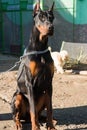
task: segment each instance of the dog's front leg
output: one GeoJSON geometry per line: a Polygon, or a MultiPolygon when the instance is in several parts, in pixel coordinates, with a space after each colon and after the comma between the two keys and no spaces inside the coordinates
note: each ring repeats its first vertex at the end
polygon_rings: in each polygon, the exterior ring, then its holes
{"type": "Polygon", "coordinates": [[[27,89],[27,97],[29,102],[30,108],[29,112],[30,112],[31,121],[32,125],[32,130],[40,130],[39,126],[37,122],[38,122],[37,116],[35,115],[37,115],[35,110],[35,106],[33,92],[33,86],[31,82],[31,79],[29,79],[30,75],[28,74],[30,73],[27,69],[25,77],[25,82],[27,89]]]}
{"type": "Polygon", "coordinates": [[[52,112],[52,94],[47,94],[47,130],[56,130],[53,125],[53,121],[52,112]]]}
{"type": "Polygon", "coordinates": [[[52,107],[51,100],[52,100],[48,95],[47,98],[47,103],[48,101],[47,106],[47,130],[51,130],[52,127],[53,129],[52,118],[52,107]]]}
{"type": "Polygon", "coordinates": [[[37,116],[35,109],[35,105],[33,96],[33,92],[32,88],[33,87],[29,88],[29,92],[27,93],[29,93],[28,98],[30,106],[30,111],[29,109],[31,120],[32,126],[32,130],[40,130],[39,125],[37,122],[38,122],[37,119],[38,121],[36,114],[37,116]]]}
{"type": "Polygon", "coordinates": [[[15,121],[16,122],[16,126],[17,130],[21,130],[22,129],[22,125],[19,119],[20,119],[19,115],[19,111],[18,113],[17,111],[15,121]]]}

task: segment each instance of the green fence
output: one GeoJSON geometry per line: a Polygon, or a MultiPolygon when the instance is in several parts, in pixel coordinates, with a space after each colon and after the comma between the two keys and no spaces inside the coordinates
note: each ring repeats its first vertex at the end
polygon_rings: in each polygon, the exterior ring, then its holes
{"type": "MultiPolygon", "coordinates": [[[[29,39],[30,31],[32,27],[32,17],[33,1],[31,0],[15,0],[15,3],[14,0],[1,0],[0,5],[0,52],[4,53],[15,54],[19,55],[22,54],[25,47],[28,43],[29,39]]],[[[62,41],[67,41],[68,38],[68,41],[73,41],[74,33],[74,14],[75,8],[74,10],[76,0],[54,0],[55,2],[55,6],[54,10],[55,20],[54,19],[55,30],[54,37],[52,37],[49,41],[49,45],[51,45],[54,50],[59,50],[59,49],[61,46],[62,41]],[[67,5],[65,2],[65,1],[69,3],[67,5]]],[[[41,4],[42,8],[47,9],[52,5],[53,0],[41,0],[41,4]]]]}
{"type": "MultiPolygon", "coordinates": [[[[54,36],[50,38],[49,43],[49,44],[52,48],[53,51],[59,51],[61,47],[62,41],[72,41],[73,43],[74,39],[74,35],[75,23],[74,25],[75,20],[74,17],[75,19],[74,14],[75,14],[74,11],[75,13],[76,0],[55,0],[54,17],[55,15],[54,24],[54,36]]],[[[49,7],[51,7],[53,0],[44,0],[44,4],[43,6],[46,10],[49,7]]]]}
{"type": "MultiPolygon", "coordinates": [[[[15,54],[19,55],[23,53],[24,47],[28,44],[30,31],[31,30],[32,22],[32,11],[34,3],[32,0],[18,0],[12,1],[14,0],[10,1],[8,0],[8,3],[6,0],[2,0],[1,2],[0,0],[0,52],[4,53],[15,54]]],[[[41,2],[41,7],[42,5],[42,0],[41,2]]]]}

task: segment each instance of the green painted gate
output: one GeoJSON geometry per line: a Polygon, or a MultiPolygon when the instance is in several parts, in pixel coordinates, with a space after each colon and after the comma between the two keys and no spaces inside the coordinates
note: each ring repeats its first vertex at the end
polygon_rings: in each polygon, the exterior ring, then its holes
{"type": "MultiPolygon", "coordinates": [[[[32,25],[32,12],[34,3],[33,0],[14,0],[16,1],[12,0],[1,0],[0,3],[0,52],[3,53],[14,54],[18,55],[22,54],[25,47],[28,43],[29,39],[29,36],[32,25]]],[[[41,8],[42,6],[42,0],[41,2],[41,8]]]]}
{"type": "MultiPolygon", "coordinates": [[[[15,54],[19,55],[22,54],[24,49],[28,43],[29,39],[30,32],[32,27],[32,14],[33,4],[33,0],[1,0],[0,3],[0,52],[4,53],[15,54]]],[[[49,44],[52,48],[54,50],[60,51],[62,41],[75,42],[87,42],[86,33],[87,35],[87,17],[86,13],[87,5],[87,0],[41,0],[41,7],[45,9],[47,9],[51,6],[53,1],[55,1],[55,5],[54,12],[55,18],[54,23],[55,29],[54,36],[49,39],[49,44]]]]}

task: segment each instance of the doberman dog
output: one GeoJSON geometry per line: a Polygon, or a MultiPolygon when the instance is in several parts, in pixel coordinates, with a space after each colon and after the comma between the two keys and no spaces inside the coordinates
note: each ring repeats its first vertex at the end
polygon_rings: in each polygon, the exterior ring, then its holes
{"type": "Polygon", "coordinates": [[[28,46],[26,50],[26,54],[22,57],[22,60],[19,68],[17,80],[17,89],[13,96],[12,101],[12,105],[11,103],[13,115],[14,120],[16,123],[17,130],[21,130],[22,126],[21,120],[25,120],[26,123],[29,119],[30,119],[32,127],[32,130],[40,130],[39,119],[40,116],[42,111],[45,109],[47,109],[47,120],[46,118],[47,124],[47,130],[56,130],[54,126],[53,126],[52,107],[52,80],[54,72],[54,64],[50,54],[50,52],[48,49],[48,36],[49,36],[53,35],[54,29],[53,22],[54,18],[53,11],[54,3],[53,3],[51,8],[47,11],[42,11],[39,6],[39,8],[38,9],[36,4],[34,11],[33,12],[34,24],[30,38],[28,46]]]}

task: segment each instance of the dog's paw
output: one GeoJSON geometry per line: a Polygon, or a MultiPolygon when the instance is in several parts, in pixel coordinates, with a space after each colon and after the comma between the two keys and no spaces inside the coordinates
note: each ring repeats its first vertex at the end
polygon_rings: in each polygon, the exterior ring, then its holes
{"type": "Polygon", "coordinates": [[[41,130],[40,127],[36,127],[38,126],[34,127],[34,129],[32,126],[32,130],[41,130]]]}
{"type": "Polygon", "coordinates": [[[17,130],[22,130],[22,124],[20,123],[18,124],[16,124],[17,130]]]}
{"type": "Polygon", "coordinates": [[[57,70],[57,74],[63,74],[64,72],[64,70],[59,71],[61,70],[57,70]]]}
{"type": "Polygon", "coordinates": [[[65,71],[61,71],[60,74],[63,74],[64,72],[65,71]]]}
{"type": "Polygon", "coordinates": [[[55,69],[57,69],[57,74],[63,74],[64,73],[64,69],[60,66],[59,66],[55,69]]]}

